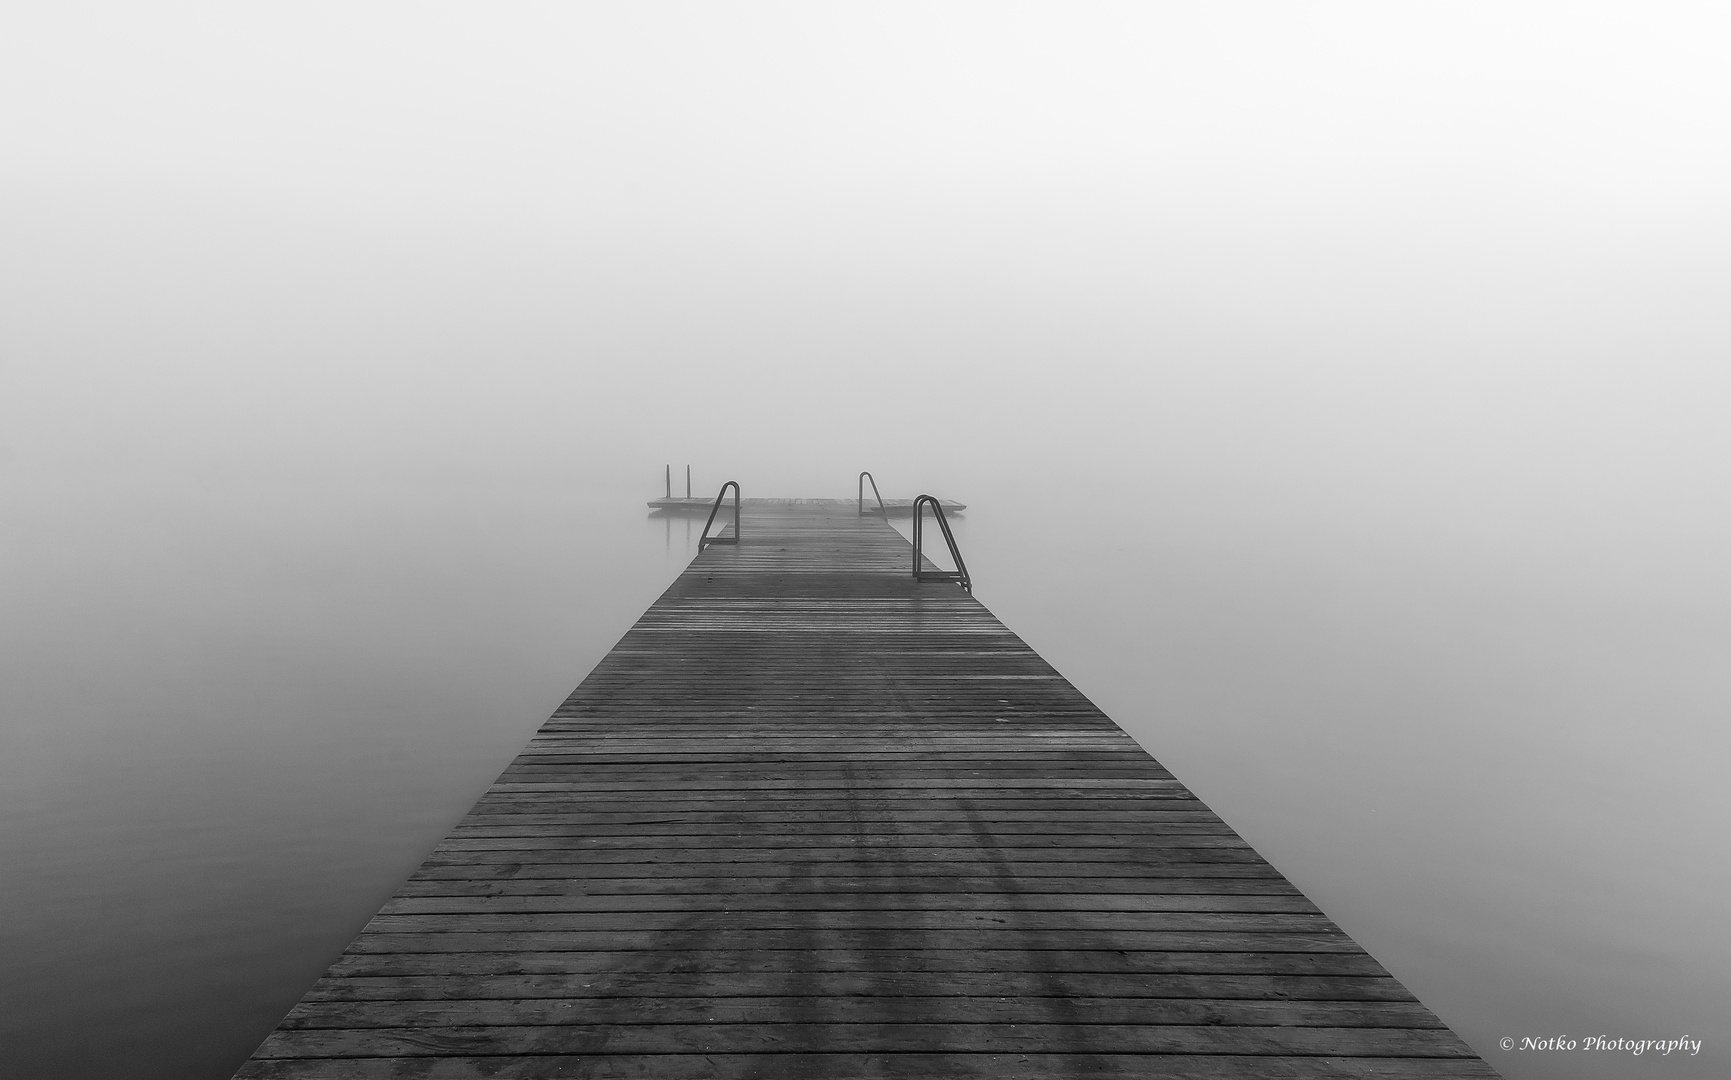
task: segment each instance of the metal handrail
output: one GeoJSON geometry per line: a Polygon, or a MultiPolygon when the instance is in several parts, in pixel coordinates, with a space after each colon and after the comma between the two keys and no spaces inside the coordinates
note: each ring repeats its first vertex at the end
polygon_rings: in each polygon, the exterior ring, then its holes
{"type": "Polygon", "coordinates": [[[865,512],[863,504],[863,489],[866,481],[870,480],[874,492],[874,496],[877,500],[880,512],[887,518],[887,510],[876,485],[874,477],[867,471],[862,471],[859,476],[858,505],[858,515],[863,516],[865,512]]]}
{"type": "Polygon", "coordinates": [[[971,580],[938,499],[928,494],[920,494],[913,504],[913,575],[917,581],[930,579],[955,581],[966,591],[971,592],[971,580]],[[921,566],[923,506],[930,505],[946,541],[957,571],[924,571],[921,566]]]}
{"type": "Polygon", "coordinates": [[[738,544],[741,530],[740,506],[741,498],[739,483],[731,480],[724,483],[719,491],[699,539],[699,552],[708,544],[738,544]],[[716,515],[720,508],[728,487],[732,487],[734,491],[734,533],[732,537],[709,537],[708,533],[716,515]]]}

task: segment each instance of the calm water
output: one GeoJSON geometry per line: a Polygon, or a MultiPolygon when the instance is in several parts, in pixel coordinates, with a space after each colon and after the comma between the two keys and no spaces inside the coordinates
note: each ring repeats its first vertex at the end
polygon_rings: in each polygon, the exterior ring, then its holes
{"type": "MultiPolygon", "coordinates": [[[[692,524],[645,517],[652,489],[622,482],[501,487],[453,483],[243,489],[183,481],[25,483],[14,476],[0,545],[5,627],[0,744],[0,1025],[9,1076],[226,1078],[692,554],[692,524]]],[[[1635,581],[1585,584],[1523,557],[1366,537],[1316,537],[1180,505],[1120,506],[1083,487],[1078,513],[1029,504],[1025,489],[984,477],[950,492],[973,507],[955,524],[981,599],[1131,732],[1510,1077],[1719,1076],[1731,1069],[1731,930],[1725,917],[1727,797],[1714,772],[1731,747],[1723,720],[1731,689],[1731,622],[1722,592],[1635,581]],[[1704,1037],[1695,1059],[1500,1052],[1500,1036],[1704,1037]]]]}

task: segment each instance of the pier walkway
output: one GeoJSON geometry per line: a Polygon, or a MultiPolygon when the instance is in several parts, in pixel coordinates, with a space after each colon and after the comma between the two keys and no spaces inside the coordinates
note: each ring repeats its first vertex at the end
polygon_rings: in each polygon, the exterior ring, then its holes
{"type": "Polygon", "coordinates": [[[1495,1077],[1481,1059],[1202,803],[974,598],[953,584],[912,579],[910,545],[879,517],[857,517],[852,503],[746,507],[742,544],[707,547],[597,667],[238,1073],[244,1078],[527,1077],[1001,1078],[1118,1077],[1495,1077]]]}

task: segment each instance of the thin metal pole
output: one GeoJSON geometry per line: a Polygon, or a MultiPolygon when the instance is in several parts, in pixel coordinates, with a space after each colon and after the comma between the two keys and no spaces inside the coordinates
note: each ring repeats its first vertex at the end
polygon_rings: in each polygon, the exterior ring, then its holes
{"type": "Polygon", "coordinates": [[[671,468],[669,463],[666,467],[666,494],[667,498],[671,499],[671,468]]]}
{"type": "Polygon", "coordinates": [[[913,575],[917,581],[920,577],[920,567],[922,543],[922,521],[923,497],[916,499],[914,506],[913,523],[913,575]]]}
{"type": "Polygon", "coordinates": [[[875,482],[875,478],[867,471],[861,471],[858,481],[857,502],[857,513],[863,517],[863,488],[869,478],[874,490],[874,496],[877,500],[880,512],[884,515],[886,522],[888,518],[887,511],[875,482]]]}
{"type": "Polygon", "coordinates": [[[698,542],[700,554],[708,544],[738,544],[740,540],[741,524],[740,506],[741,494],[738,482],[729,480],[723,484],[713,505],[698,542]],[[709,537],[709,530],[721,506],[729,486],[734,490],[734,534],[731,538],[709,537]]]}
{"type": "Polygon", "coordinates": [[[692,490],[691,467],[688,463],[686,470],[687,488],[687,494],[686,498],[689,499],[692,497],[692,490]]]}
{"type": "Polygon", "coordinates": [[[916,498],[913,508],[913,574],[916,580],[928,578],[954,581],[971,594],[971,579],[938,499],[928,494],[922,494],[916,498]],[[921,570],[923,510],[926,505],[930,506],[957,568],[955,572],[936,571],[927,574],[921,570]]]}

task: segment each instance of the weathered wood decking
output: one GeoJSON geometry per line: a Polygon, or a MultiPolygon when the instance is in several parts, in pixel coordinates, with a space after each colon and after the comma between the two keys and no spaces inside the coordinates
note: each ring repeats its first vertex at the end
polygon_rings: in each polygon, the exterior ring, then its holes
{"type": "Polygon", "coordinates": [[[954,584],[912,581],[908,543],[879,519],[856,517],[851,505],[747,508],[743,545],[709,548],[641,618],[241,1070],[240,1077],[1097,1077],[1491,1077],[1494,1072],[1228,827],[988,611],[954,584]]]}

